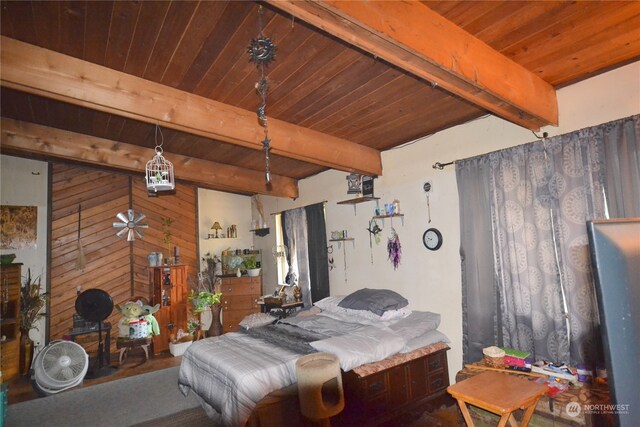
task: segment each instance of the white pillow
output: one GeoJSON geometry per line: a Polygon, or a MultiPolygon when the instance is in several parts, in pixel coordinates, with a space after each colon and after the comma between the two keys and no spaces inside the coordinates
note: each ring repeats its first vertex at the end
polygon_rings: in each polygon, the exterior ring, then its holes
{"type": "Polygon", "coordinates": [[[450,341],[446,335],[437,330],[433,330],[427,332],[424,334],[410,340],[405,344],[403,348],[400,352],[403,353],[408,353],[413,351],[419,348],[440,342],[449,343],[450,341]]]}
{"type": "Polygon", "coordinates": [[[342,370],[346,372],[354,368],[363,364],[378,361],[397,353],[404,347],[404,341],[401,337],[389,330],[373,326],[369,326],[349,334],[333,337],[327,339],[311,342],[310,345],[319,351],[334,354],[339,358],[342,370]]]}
{"type": "Polygon", "coordinates": [[[243,328],[248,329],[267,325],[275,322],[277,319],[267,313],[255,313],[246,316],[239,324],[243,328]]]}
{"type": "Polygon", "coordinates": [[[314,303],[314,305],[324,311],[335,311],[339,304],[345,296],[330,296],[314,303]]]}
{"type": "Polygon", "coordinates": [[[401,336],[407,341],[417,337],[435,329],[439,326],[441,319],[441,315],[437,313],[418,311],[414,311],[408,316],[391,324],[390,329],[401,336]]]}

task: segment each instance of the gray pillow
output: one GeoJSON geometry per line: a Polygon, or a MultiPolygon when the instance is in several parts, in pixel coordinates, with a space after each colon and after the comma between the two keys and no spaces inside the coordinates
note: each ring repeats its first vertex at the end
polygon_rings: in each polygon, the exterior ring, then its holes
{"type": "Polygon", "coordinates": [[[357,310],[367,310],[381,316],[387,311],[399,309],[408,305],[408,301],[396,292],[386,289],[375,289],[363,288],[345,297],[338,305],[339,307],[357,310]]]}

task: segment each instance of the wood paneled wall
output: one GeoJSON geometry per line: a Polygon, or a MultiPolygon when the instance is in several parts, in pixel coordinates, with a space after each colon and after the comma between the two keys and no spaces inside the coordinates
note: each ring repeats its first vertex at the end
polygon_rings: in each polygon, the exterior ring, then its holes
{"type": "MultiPolygon", "coordinates": [[[[75,312],[76,289],[80,285],[82,289],[99,288],[108,291],[115,304],[123,304],[132,296],[149,296],[147,257],[149,252],[162,252],[169,257],[169,250],[163,243],[162,216],[171,218],[175,221],[171,229],[173,236],[171,252],[176,245],[180,248],[181,262],[189,265],[194,278],[198,268],[197,251],[197,192],[194,186],[176,184],[176,194],[148,197],[143,178],[72,165],[53,164],[51,184],[51,220],[50,287],[51,295],[49,340],[58,339],[67,334],[72,325],[72,317],[75,312]],[[147,216],[148,229],[143,229],[144,237],[128,243],[126,238],[118,238],[112,225],[118,212],[126,211],[130,207],[147,216]],[[87,263],[83,269],[77,269],[78,249],[78,208],[81,204],[80,240],[87,263]]],[[[114,326],[113,336],[117,336],[116,325],[121,316],[116,309],[108,319],[114,326]]]]}
{"type": "Polygon", "coordinates": [[[147,255],[151,252],[162,252],[164,257],[173,256],[174,247],[178,246],[180,253],[179,263],[189,265],[189,279],[197,282],[197,273],[199,269],[197,250],[197,189],[191,186],[176,184],[175,194],[163,195],[156,197],[148,197],[143,177],[133,177],[132,182],[132,205],[135,211],[145,213],[149,228],[143,231],[146,236],[142,239],[137,239],[133,246],[133,295],[147,295],[149,286],[147,255]],[[173,220],[171,227],[172,241],[170,249],[163,242],[162,217],[167,217],[173,220]]]}

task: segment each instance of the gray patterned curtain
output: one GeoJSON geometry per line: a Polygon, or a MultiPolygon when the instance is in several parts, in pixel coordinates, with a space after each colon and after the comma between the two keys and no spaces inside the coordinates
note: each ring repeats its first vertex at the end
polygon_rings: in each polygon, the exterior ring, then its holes
{"type": "Polygon", "coordinates": [[[531,352],[534,358],[574,364],[595,361],[600,350],[597,313],[590,269],[585,221],[605,217],[604,186],[604,159],[601,128],[595,127],[458,162],[456,168],[461,206],[461,252],[463,259],[464,358],[466,362],[480,359],[482,347],[496,344],[531,352]],[[481,197],[485,194],[486,200],[467,203],[462,200],[481,197]],[[488,188],[480,193],[477,184],[487,181],[488,188]],[[476,251],[489,251],[491,259],[477,255],[476,251]],[[490,239],[481,233],[480,228],[490,229],[490,239]],[[494,300],[498,301],[494,310],[489,303],[494,300]],[[477,222],[488,215],[489,221],[477,222]],[[480,212],[484,206],[488,206],[488,212],[480,212]],[[473,317],[476,312],[485,314],[473,317]],[[470,297],[474,292],[479,298],[470,297]]]}
{"type": "Polygon", "coordinates": [[[475,214],[465,214],[466,220],[461,221],[461,246],[460,250],[463,288],[462,287],[463,339],[463,360],[468,363],[482,359],[482,350],[489,343],[502,343],[500,321],[498,308],[499,304],[496,279],[493,267],[493,254],[491,250],[492,232],[489,185],[491,171],[488,157],[460,161],[457,167],[457,181],[459,189],[460,212],[475,214]]]}
{"type": "Polygon", "coordinates": [[[603,125],[603,136],[606,164],[607,183],[605,190],[609,212],[611,218],[629,218],[640,217],[640,114],[628,118],[616,121],[603,125]]]}

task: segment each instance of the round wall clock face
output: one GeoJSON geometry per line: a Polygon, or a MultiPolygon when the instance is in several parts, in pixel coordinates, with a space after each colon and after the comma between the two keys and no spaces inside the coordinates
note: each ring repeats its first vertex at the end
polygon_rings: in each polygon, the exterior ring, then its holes
{"type": "Polygon", "coordinates": [[[431,250],[435,250],[439,249],[442,245],[443,241],[442,235],[438,229],[434,228],[427,229],[423,235],[423,243],[427,249],[431,250]]]}

